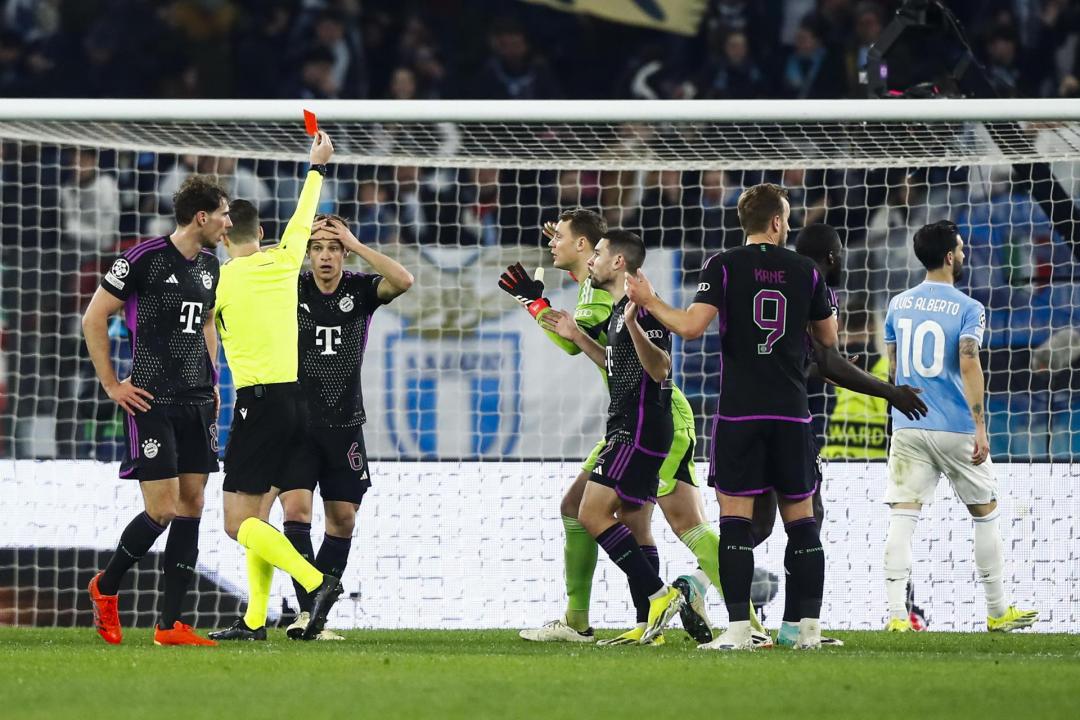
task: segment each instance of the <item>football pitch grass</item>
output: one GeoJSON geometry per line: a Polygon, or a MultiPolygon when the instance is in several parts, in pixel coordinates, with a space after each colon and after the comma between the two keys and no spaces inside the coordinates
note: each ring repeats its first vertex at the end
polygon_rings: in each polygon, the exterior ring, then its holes
{"type": "Polygon", "coordinates": [[[727,717],[780,718],[1027,718],[1080,717],[1080,638],[1071,635],[837,632],[848,647],[811,652],[776,649],[730,655],[698,651],[680,628],[668,629],[666,646],[599,648],[593,646],[525,643],[511,631],[351,631],[346,642],[306,643],[289,641],[282,630],[273,630],[268,643],[232,644],[215,648],[156,648],[147,629],[128,629],[122,646],[105,646],[91,629],[28,629],[0,627],[0,718],[272,718],[335,720],[342,718],[607,718],[616,716],[685,719],[727,717]]]}

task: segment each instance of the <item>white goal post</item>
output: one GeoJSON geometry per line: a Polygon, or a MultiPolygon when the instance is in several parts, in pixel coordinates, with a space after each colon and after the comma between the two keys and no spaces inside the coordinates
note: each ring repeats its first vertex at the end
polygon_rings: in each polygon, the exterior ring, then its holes
{"type": "MultiPolygon", "coordinates": [[[[679,305],[690,301],[703,258],[742,240],[733,204],[741,188],[759,181],[778,181],[791,191],[793,233],[811,221],[835,225],[846,243],[841,308],[871,339],[863,351],[880,355],[881,314],[889,296],[921,278],[909,241],[919,225],[948,217],[960,226],[970,249],[964,288],[988,307],[987,368],[992,447],[1002,482],[1011,592],[1044,612],[1043,629],[1080,631],[1075,591],[1080,572],[1080,208],[1080,100],[592,101],[305,101],[4,99],[0,112],[0,623],[54,625],[89,624],[83,588],[139,505],[136,488],[115,478],[120,443],[115,406],[99,390],[79,338],[78,315],[117,250],[171,230],[171,193],[189,172],[218,173],[233,195],[254,201],[271,238],[290,215],[309,145],[301,110],[313,111],[337,148],[320,210],[345,216],[359,237],[400,260],[418,278],[413,290],[376,314],[363,367],[374,487],[364,502],[345,583],[354,600],[337,609],[331,623],[348,627],[509,627],[551,619],[563,600],[559,494],[602,431],[607,393],[586,360],[561,353],[496,285],[500,270],[514,262],[546,267],[547,292],[556,308],[573,307],[577,285],[552,268],[538,228],[561,210],[581,205],[602,211],[609,224],[641,232],[649,249],[646,270],[663,295],[679,305]],[[466,588],[494,601],[462,605],[466,588]]],[[[849,462],[826,468],[827,623],[838,627],[877,628],[885,611],[879,560],[885,525],[882,464],[849,462]]],[[[983,613],[963,510],[943,487],[916,540],[915,594],[936,629],[975,630],[983,613]]],[[[242,555],[220,529],[220,477],[213,477],[203,530],[197,619],[204,626],[235,610],[244,578],[242,555]]],[[[675,344],[674,371],[702,425],[715,400],[715,331],[700,341],[675,344]]],[[[630,604],[618,571],[601,560],[594,600],[601,625],[623,624],[630,604]]],[[[156,575],[151,558],[124,585],[124,622],[152,624],[156,575]]],[[[693,558],[665,528],[660,549],[665,572],[673,576],[692,567],[693,558]]],[[[131,357],[120,320],[109,331],[121,373],[131,357]]],[[[765,568],[781,575],[782,542],[775,534],[760,557],[765,568]]],[[[271,609],[295,604],[289,584],[277,577],[271,609]]],[[[222,436],[226,439],[232,397],[228,371],[223,376],[222,436]]],[[[828,391],[818,389],[815,410],[831,411],[828,391]]],[[[765,612],[778,618],[783,588],[765,612]]],[[[699,426],[699,460],[708,444],[699,426]]]]}

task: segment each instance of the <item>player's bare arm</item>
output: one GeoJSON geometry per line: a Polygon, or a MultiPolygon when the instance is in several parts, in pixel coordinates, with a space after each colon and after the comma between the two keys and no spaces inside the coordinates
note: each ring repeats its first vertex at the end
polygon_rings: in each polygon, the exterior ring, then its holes
{"type": "Polygon", "coordinates": [[[888,375],[890,382],[895,383],[896,378],[897,362],[896,347],[895,343],[890,343],[886,345],[888,364],[888,375]]]}
{"type": "Polygon", "coordinates": [[[388,302],[409,290],[414,282],[414,276],[399,263],[386,255],[361,243],[346,225],[336,218],[331,217],[324,221],[322,229],[334,239],[338,240],[346,250],[357,255],[367,263],[375,272],[383,277],[376,292],[380,300],[388,302]]]}
{"type": "Polygon", "coordinates": [[[821,376],[845,388],[861,393],[885,399],[910,419],[916,419],[926,415],[928,410],[926,404],[919,396],[920,390],[904,385],[899,386],[884,382],[854,365],[841,355],[837,347],[838,339],[835,318],[831,317],[811,322],[811,329],[815,349],[817,366],[821,376]]]}
{"type": "Polygon", "coordinates": [[[98,287],[84,315],[82,323],[86,344],[97,376],[108,396],[129,414],[134,415],[136,411],[148,411],[150,407],[148,402],[154,399],[153,395],[145,389],[134,386],[129,378],[119,382],[112,364],[109,349],[108,326],[109,318],[123,308],[124,302],[98,287]]]}
{"type": "Polygon", "coordinates": [[[606,350],[583,331],[574,320],[571,314],[556,310],[549,310],[542,319],[545,329],[549,329],[561,337],[572,342],[598,366],[606,369],[606,350]]]}
{"type": "Polygon", "coordinates": [[[626,307],[624,315],[624,320],[633,341],[636,353],[643,368],[654,382],[663,382],[669,375],[671,368],[671,359],[669,354],[650,340],[640,326],[637,320],[638,307],[631,301],[626,307]]]}
{"type": "Polygon", "coordinates": [[[625,288],[631,302],[646,310],[670,330],[684,339],[695,339],[700,338],[716,316],[718,311],[715,307],[704,303],[693,303],[685,310],[675,308],[667,304],[657,296],[653,287],[643,271],[639,269],[635,275],[627,275],[625,288]]]}
{"type": "Polygon", "coordinates": [[[985,391],[984,378],[979,355],[979,342],[971,337],[961,337],[959,345],[960,365],[964,394],[976,427],[974,447],[972,455],[972,465],[981,465],[989,455],[989,444],[985,419],[985,391]]]}
{"type": "MultiPolygon", "coordinates": [[[[211,364],[213,377],[218,377],[217,361],[218,359],[218,338],[215,323],[215,315],[212,308],[208,313],[204,322],[203,331],[209,358],[211,364]]],[[[215,417],[220,413],[220,391],[216,382],[213,387],[215,406],[215,417]]]]}

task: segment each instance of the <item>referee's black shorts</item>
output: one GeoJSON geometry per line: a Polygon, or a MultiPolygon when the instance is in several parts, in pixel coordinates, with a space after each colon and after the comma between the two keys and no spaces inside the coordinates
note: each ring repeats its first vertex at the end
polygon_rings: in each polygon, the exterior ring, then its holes
{"type": "Polygon", "coordinates": [[[299,383],[282,383],[244,387],[237,390],[232,425],[224,459],[225,476],[223,491],[253,494],[265,494],[273,486],[279,486],[283,482],[292,458],[303,442],[307,418],[306,404],[299,383]]]}

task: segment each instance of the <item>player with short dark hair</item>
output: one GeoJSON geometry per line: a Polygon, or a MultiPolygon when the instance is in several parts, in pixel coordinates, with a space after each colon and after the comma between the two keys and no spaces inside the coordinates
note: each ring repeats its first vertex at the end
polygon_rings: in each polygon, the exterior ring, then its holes
{"type": "MultiPolygon", "coordinates": [[[[324,213],[315,218],[318,229],[311,233],[307,253],[312,270],[300,274],[298,289],[299,380],[308,404],[308,423],[303,444],[292,458],[280,485],[266,497],[271,503],[278,494],[284,513],[284,533],[299,553],[326,575],[341,577],[346,567],[358,509],[371,482],[363,430],[366,417],[362,394],[361,371],[373,312],[410,289],[414,277],[396,261],[358,241],[341,217],[324,213]],[[325,511],[325,536],[316,556],[311,541],[313,490],[318,486],[325,511]],[[373,273],[344,271],[343,266],[347,254],[354,253],[371,266],[373,273]]],[[[313,597],[294,579],[300,613],[287,630],[288,638],[300,639],[310,621],[313,597]]],[[[315,639],[338,640],[343,637],[324,628],[315,639]]]]}
{"type": "Polygon", "coordinates": [[[164,552],[164,585],[153,642],[159,645],[216,645],[197,635],[181,618],[182,602],[194,575],[205,486],[209,473],[217,471],[217,338],[212,325],[220,268],[213,251],[231,226],[229,200],[225,190],[210,177],[195,175],[188,178],[174,195],[177,228],[171,235],[139,243],[116,259],[95,293],[82,319],[86,344],[99,379],[108,395],[125,411],[125,453],[119,475],[139,481],[145,510],[127,525],[107,566],[90,581],[89,589],[97,631],[107,643],[121,643],[122,632],[117,611],[118,590],[124,574],[145,555],[167,527],[171,527],[164,552]],[[119,382],[109,358],[108,318],[123,308],[132,346],[132,375],[119,382]]]}
{"type": "Polygon", "coordinates": [[[597,366],[606,369],[610,396],[606,439],[582,496],[578,517],[588,532],[627,575],[635,606],[645,623],[635,641],[641,644],[652,644],[685,601],[679,590],[666,585],[638,541],[652,536],[648,527],[652,515],[646,506],[655,500],[659,487],[659,473],[671,446],[674,430],[671,408],[671,379],[670,334],[660,324],[625,298],[624,285],[626,274],[639,270],[645,256],[645,248],[638,235],[624,230],[609,230],[597,245],[588,266],[595,284],[609,293],[614,302],[607,330],[606,346],[601,346],[575,322],[571,314],[557,313],[554,325],[560,336],[575,343],[597,366]]]}
{"type": "Polygon", "coordinates": [[[278,245],[263,252],[256,237],[238,234],[224,238],[231,261],[223,267],[215,318],[237,390],[232,429],[225,454],[224,515],[226,533],[246,548],[249,590],[248,611],[228,628],[209,635],[217,640],[266,640],[265,624],[274,567],[281,568],[314,595],[310,623],[302,637],[310,641],[322,630],[330,609],[342,591],[338,577],[321,572],[298,553],[286,537],[260,518],[261,502],[272,486],[281,485],[288,462],[301,444],[306,424],[306,409],[298,379],[297,283],[311,232],[323,225],[313,224],[325,173],[334,149],[327,134],[318,130],[311,145],[309,169],[294,212],[278,245]]]}
{"type": "Polygon", "coordinates": [[[785,248],[791,207],[781,187],[765,183],[745,190],[739,201],[739,214],[747,239],[746,244],[711,257],[703,268],[696,298],[687,310],[676,310],[659,299],[642,272],[628,278],[628,296],[682,337],[699,338],[714,318],[721,320],[722,352],[718,369],[721,387],[710,452],[709,484],[716,490],[721,507],[719,567],[730,623],[727,631],[702,649],[725,650],[752,649],[749,617],[754,558],[751,525],[754,497],[775,489],[789,538],[785,564],[790,572],[788,590],[799,593],[800,627],[796,648],[813,649],[820,646],[820,615],[824,578],[824,554],[811,503],[816,483],[807,428],[810,421],[805,382],[805,329],[809,326],[818,345],[817,360],[822,375],[862,392],[886,392],[913,411],[917,396],[891,387],[855,368],[838,354],[835,318],[821,277],[813,261],[785,248]]]}
{"type": "Polygon", "coordinates": [[[940,474],[945,474],[958,498],[966,505],[974,522],[974,554],[979,577],[985,592],[988,631],[1006,632],[1030,626],[1039,618],[1036,610],[1019,610],[1007,600],[1003,582],[1004,556],[996,497],[997,489],[986,426],[984,398],[985,387],[979,352],[985,332],[985,310],[981,304],[954,286],[962,274],[965,246],[955,223],[945,220],[923,226],[913,237],[914,252],[927,270],[924,282],[894,297],[889,304],[885,325],[890,377],[908,380],[924,391],[933,414],[915,421],[894,410],[885,499],[890,511],[883,563],[889,614],[887,631],[904,632],[912,630],[906,603],[912,560],[911,543],[923,504],[932,502],[940,474]]]}

